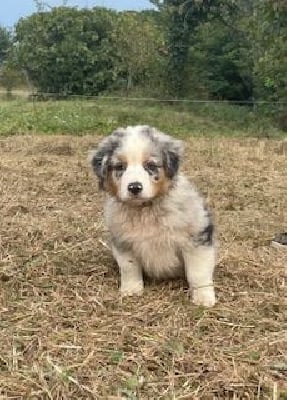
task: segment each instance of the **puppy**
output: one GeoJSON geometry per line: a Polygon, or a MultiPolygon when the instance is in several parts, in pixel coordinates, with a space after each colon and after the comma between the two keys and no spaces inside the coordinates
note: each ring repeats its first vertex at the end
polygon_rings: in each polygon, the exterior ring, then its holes
{"type": "Polygon", "coordinates": [[[119,265],[121,280],[120,290],[123,295],[141,294],[144,286],[143,273],[152,278],[159,279],[173,278],[185,275],[192,293],[192,299],[195,304],[210,307],[215,304],[215,294],[213,284],[213,276],[215,261],[214,229],[210,212],[201,197],[187,178],[178,172],[183,150],[182,142],[174,139],[149,126],[133,126],[124,129],[120,128],[102,141],[96,151],[91,153],[91,162],[93,169],[99,180],[99,187],[108,193],[105,209],[105,220],[111,236],[113,255],[119,265]]]}

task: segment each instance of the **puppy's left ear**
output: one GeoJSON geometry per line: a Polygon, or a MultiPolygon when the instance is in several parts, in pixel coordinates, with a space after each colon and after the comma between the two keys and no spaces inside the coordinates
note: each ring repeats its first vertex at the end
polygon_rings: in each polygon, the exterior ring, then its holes
{"type": "Polygon", "coordinates": [[[166,141],[163,148],[163,165],[167,178],[172,179],[178,172],[179,167],[182,155],[183,155],[183,145],[182,141],[178,140],[171,139],[167,141],[166,141]]]}

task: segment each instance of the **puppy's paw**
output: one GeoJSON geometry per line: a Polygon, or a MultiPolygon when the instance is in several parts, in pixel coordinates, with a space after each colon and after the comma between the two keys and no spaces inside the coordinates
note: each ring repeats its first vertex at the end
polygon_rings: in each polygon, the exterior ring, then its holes
{"type": "Polygon", "coordinates": [[[211,287],[205,287],[197,288],[193,289],[193,301],[196,305],[201,306],[208,307],[212,307],[216,304],[215,293],[214,289],[211,285],[211,287]]]}
{"type": "Polygon", "coordinates": [[[136,295],[138,296],[142,295],[143,291],[143,283],[141,282],[138,282],[134,283],[122,284],[120,290],[121,294],[123,297],[136,295]]]}

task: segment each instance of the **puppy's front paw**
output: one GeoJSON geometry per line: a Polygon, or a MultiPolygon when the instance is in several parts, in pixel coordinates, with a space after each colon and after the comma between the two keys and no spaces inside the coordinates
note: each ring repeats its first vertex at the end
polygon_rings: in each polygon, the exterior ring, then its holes
{"type": "Polygon", "coordinates": [[[138,296],[142,295],[143,291],[143,283],[141,282],[138,282],[134,283],[122,284],[120,290],[121,294],[123,297],[128,296],[138,295],[138,296]]]}
{"type": "Polygon", "coordinates": [[[208,307],[212,307],[214,306],[216,302],[215,297],[215,293],[214,289],[211,285],[210,287],[206,287],[196,288],[193,289],[193,301],[196,305],[201,306],[208,307]]]}

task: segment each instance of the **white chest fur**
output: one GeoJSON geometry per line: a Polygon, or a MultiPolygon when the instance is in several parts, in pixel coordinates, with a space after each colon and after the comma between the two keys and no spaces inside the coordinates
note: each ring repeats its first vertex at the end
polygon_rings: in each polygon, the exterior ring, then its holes
{"type": "Polygon", "coordinates": [[[122,212],[108,218],[108,227],[113,237],[117,238],[117,242],[129,251],[132,251],[133,255],[138,259],[147,275],[155,278],[166,277],[171,277],[179,275],[182,269],[181,264],[180,249],[184,242],[188,241],[188,233],[184,226],[171,226],[172,218],[158,216],[148,210],[143,209],[138,215],[126,215],[122,212]]]}
{"type": "Polygon", "coordinates": [[[197,193],[193,190],[183,177],[179,188],[175,188],[164,200],[154,204],[153,206],[139,207],[133,207],[121,203],[113,199],[109,199],[106,205],[105,214],[107,226],[112,236],[122,248],[132,252],[142,266],[147,275],[157,278],[179,276],[183,270],[181,251],[187,246],[191,245],[193,233],[197,231],[203,222],[204,209],[197,193]]]}

